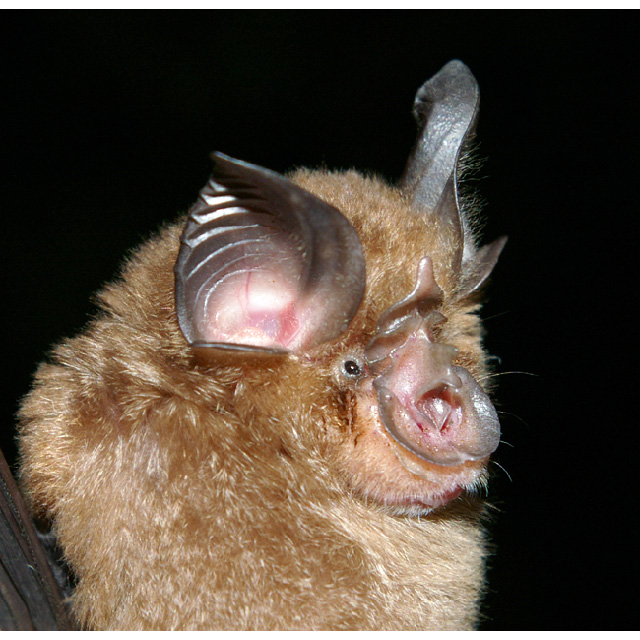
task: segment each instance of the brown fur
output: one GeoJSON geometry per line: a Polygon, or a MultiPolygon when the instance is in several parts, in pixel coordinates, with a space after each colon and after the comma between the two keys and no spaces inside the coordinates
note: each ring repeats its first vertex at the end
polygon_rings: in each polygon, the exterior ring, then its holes
{"type": "MultiPolygon", "coordinates": [[[[431,256],[437,281],[445,295],[440,340],[459,348],[458,360],[479,380],[486,372],[474,300],[457,300],[460,275],[451,269],[455,247],[451,230],[412,213],[399,192],[380,181],[351,172],[340,174],[300,171],[293,180],[341,210],[357,229],[366,257],[367,287],[361,307],[344,336],[303,356],[275,357],[263,362],[228,361],[208,364],[196,361],[175,320],[172,268],[177,255],[181,225],[167,227],[129,260],[120,279],[100,293],[101,313],[83,334],[55,348],[51,364],[42,364],[20,414],[22,480],[35,511],[53,521],[65,554],[79,579],[72,610],[82,626],[91,629],[471,629],[477,622],[485,556],[479,499],[466,495],[425,516],[407,505],[394,507],[394,496],[419,495],[429,484],[401,468],[385,440],[362,416],[362,400],[335,371],[344,354],[361,352],[373,334],[379,314],[413,290],[419,258],[431,256]]],[[[469,474],[482,483],[482,471],[470,464],[469,474]]]]}

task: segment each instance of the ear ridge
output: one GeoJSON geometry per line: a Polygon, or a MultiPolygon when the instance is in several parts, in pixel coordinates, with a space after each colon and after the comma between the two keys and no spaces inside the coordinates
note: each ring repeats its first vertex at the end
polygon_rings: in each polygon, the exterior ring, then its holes
{"type": "Polygon", "coordinates": [[[216,153],[212,156],[214,163],[213,173],[190,212],[182,235],[180,252],[175,266],[176,286],[176,307],[182,332],[192,346],[200,348],[206,345],[239,350],[279,353],[306,349],[336,337],[345,331],[356,311],[364,293],[365,274],[362,250],[355,230],[339,211],[275,172],[216,153]]]}

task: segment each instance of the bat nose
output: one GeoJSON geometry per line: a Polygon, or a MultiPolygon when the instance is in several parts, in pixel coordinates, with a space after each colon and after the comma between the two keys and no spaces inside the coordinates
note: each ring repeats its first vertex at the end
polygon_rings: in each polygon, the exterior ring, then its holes
{"type": "Polygon", "coordinates": [[[421,395],[415,403],[415,407],[420,417],[424,418],[424,420],[419,420],[418,425],[423,432],[429,430],[444,433],[448,431],[454,430],[460,426],[463,418],[461,404],[455,394],[448,385],[441,385],[421,395]]]}

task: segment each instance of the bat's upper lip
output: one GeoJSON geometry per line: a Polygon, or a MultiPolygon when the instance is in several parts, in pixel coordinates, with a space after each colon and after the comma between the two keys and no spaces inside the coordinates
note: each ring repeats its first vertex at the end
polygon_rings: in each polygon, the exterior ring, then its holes
{"type": "Polygon", "coordinates": [[[456,465],[443,465],[427,460],[415,454],[390,438],[393,443],[393,450],[405,468],[413,474],[431,479],[434,474],[441,477],[448,476],[458,476],[462,477],[466,475],[471,471],[478,471],[485,468],[489,460],[489,455],[485,458],[477,460],[468,460],[456,465]]]}
{"type": "Polygon", "coordinates": [[[388,439],[394,452],[400,463],[407,472],[424,480],[426,484],[423,495],[419,497],[410,497],[404,504],[424,505],[433,509],[444,505],[458,497],[466,490],[472,490],[482,483],[489,457],[479,460],[467,461],[455,466],[446,466],[427,461],[411,452],[390,437],[388,439]]]}

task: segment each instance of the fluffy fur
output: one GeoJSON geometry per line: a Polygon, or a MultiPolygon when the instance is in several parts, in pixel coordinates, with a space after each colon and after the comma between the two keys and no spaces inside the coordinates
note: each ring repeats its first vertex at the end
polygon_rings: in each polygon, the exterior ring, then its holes
{"type": "MultiPolygon", "coordinates": [[[[459,348],[456,361],[481,381],[486,371],[475,298],[459,298],[461,274],[453,272],[454,238],[451,229],[412,212],[400,192],[381,181],[356,174],[299,171],[292,180],[339,209],[355,226],[365,253],[367,276],[365,298],[345,335],[300,357],[291,355],[260,360],[196,361],[178,326],[175,313],[173,267],[178,251],[181,223],[170,226],[136,252],[124,268],[121,278],[100,292],[100,313],[83,334],[56,347],[50,362],[41,366],[20,414],[22,481],[35,512],[52,521],[69,563],[79,580],[71,608],[80,625],[88,629],[471,629],[477,624],[485,551],[479,499],[470,493],[429,514],[411,501],[429,484],[402,469],[381,435],[362,420],[362,400],[339,372],[340,361],[361,351],[373,335],[380,313],[413,290],[419,258],[431,256],[437,282],[444,292],[439,340],[459,348]]],[[[482,466],[469,464],[469,487],[483,483],[482,466]]]]}

